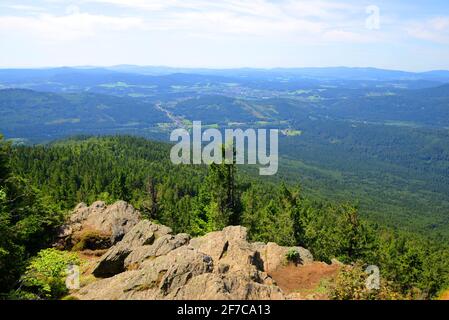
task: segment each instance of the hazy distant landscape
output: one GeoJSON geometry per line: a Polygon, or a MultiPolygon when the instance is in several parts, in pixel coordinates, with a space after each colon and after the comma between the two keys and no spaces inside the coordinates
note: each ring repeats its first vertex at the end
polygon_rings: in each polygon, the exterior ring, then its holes
{"type": "Polygon", "coordinates": [[[449,235],[449,72],[443,71],[416,73],[366,68],[243,69],[180,69],[156,67],[120,66],[108,68],[0,69],[0,126],[6,137],[18,144],[36,144],[75,135],[97,135],[130,134],[167,141],[171,130],[180,126],[188,128],[194,120],[201,120],[205,127],[229,128],[279,128],[282,132],[280,151],[280,172],[276,179],[286,179],[292,182],[301,181],[312,194],[329,199],[359,202],[363,214],[378,222],[409,230],[418,230],[424,233],[449,235]]]}

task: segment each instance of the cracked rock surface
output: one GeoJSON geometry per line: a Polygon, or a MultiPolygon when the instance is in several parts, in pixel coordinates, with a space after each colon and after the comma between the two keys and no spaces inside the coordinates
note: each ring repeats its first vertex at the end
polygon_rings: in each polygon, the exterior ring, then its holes
{"type": "Polygon", "coordinates": [[[285,263],[285,254],[292,249],[298,251],[301,265],[312,262],[313,258],[309,251],[300,247],[282,247],[272,243],[250,243],[247,239],[247,229],[241,226],[229,226],[220,231],[212,232],[197,238],[192,238],[187,234],[173,234],[170,228],[142,219],[127,230],[122,239],[113,245],[101,256],[93,269],[92,274],[97,278],[72,294],[75,298],[88,300],[105,299],[256,299],[288,299],[267,272],[274,270],[285,263]]]}

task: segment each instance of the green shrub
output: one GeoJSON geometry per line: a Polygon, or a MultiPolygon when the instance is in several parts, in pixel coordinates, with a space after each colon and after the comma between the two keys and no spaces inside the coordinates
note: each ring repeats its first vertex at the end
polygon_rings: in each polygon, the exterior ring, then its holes
{"type": "Polygon", "coordinates": [[[300,259],[300,255],[298,251],[295,249],[291,249],[286,253],[285,257],[288,263],[289,262],[298,263],[300,259]]]}
{"type": "Polygon", "coordinates": [[[73,243],[73,251],[91,250],[106,249],[110,247],[111,245],[110,235],[102,233],[92,230],[87,230],[75,236],[72,241],[73,243]]]}
{"type": "Polygon", "coordinates": [[[408,299],[408,297],[402,295],[392,288],[391,284],[380,278],[380,285],[379,289],[368,289],[366,285],[366,279],[368,278],[369,274],[365,272],[363,267],[358,264],[351,266],[343,266],[334,280],[330,287],[330,298],[334,300],[397,300],[408,299]]]}
{"type": "Polygon", "coordinates": [[[21,296],[25,298],[35,296],[35,298],[46,299],[56,299],[62,296],[68,292],[65,282],[67,274],[67,267],[71,264],[79,264],[79,260],[76,254],[54,249],[43,249],[30,262],[26,269],[25,273],[21,279],[21,289],[15,294],[19,297],[21,296]]]}

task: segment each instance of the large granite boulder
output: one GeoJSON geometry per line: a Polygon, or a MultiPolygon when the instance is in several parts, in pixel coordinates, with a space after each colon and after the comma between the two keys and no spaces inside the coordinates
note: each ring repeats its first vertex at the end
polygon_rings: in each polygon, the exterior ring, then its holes
{"type": "Polygon", "coordinates": [[[73,211],[68,220],[60,229],[57,236],[57,240],[54,246],[69,248],[74,246],[87,237],[93,238],[97,237],[101,242],[100,246],[102,250],[105,246],[110,246],[121,240],[126,233],[139,222],[141,218],[141,214],[129,204],[123,201],[118,201],[111,205],[107,205],[102,201],[96,201],[90,207],[83,203],[78,204],[73,211]]]}
{"type": "Polygon", "coordinates": [[[166,226],[155,224],[147,220],[142,220],[127,233],[125,235],[122,240],[108,250],[100,259],[93,271],[93,274],[97,277],[108,277],[125,271],[125,260],[131,252],[140,247],[151,245],[160,238],[162,238],[167,235],[171,234],[172,230],[166,226]]]}
{"type": "Polygon", "coordinates": [[[120,273],[110,278],[105,278],[88,285],[77,292],[74,297],[87,300],[104,299],[190,299],[284,299],[283,293],[267,275],[265,281],[255,282],[250,275],[246,275],[238,272],[228,272],[224,274],[220,274],[215,267],[213,260],[210,256],[192,247],[185,245],[171,251],[165,255],[145,260],[137,270],[131,270],[120,273]]]}
{"type": "Polygon", "coordinates": [[[171,251],[188,243],[190,239],[190,235],[181,233],[176,235],[167,234],[158,238],[151,244],[143,245],[135,248],[127,257],[124,262],[124,267],[129,270],[139,268],[142,263],[149,259],[153,259],[153,258],[168,254],[171,251]]]}
{"type": "Polygon", "coordinates": [[[305,264],[313,262],[313,257],[309,250],[301,247],[284,247],[272,242],[264,244],[257,243],[252,245],[260,254],[261,259],[263,262],[263,267],[266,272],[274,271],[278,268],[290,262],[287,258],[287,254],[291,251],[295,251],[298,253],[296,261],[290,261],[297,264],[305,264]]]}
{"type": "Polygon", "coordinates": [[[82,289],[77,293],[79,298],[92,300],[95,299],[162,299],[167,296],[176,292],[188,283],[190,279],[213,270],[213,263],[210,257],[190,247],[184,246],[171,251],[167,254],[144,262],[140,269],[123,272],[112,277],[100,280],[89,285],[82,289]]]}
{"type": "MultiPolygon", "coordinates": [[[[94,276],[102,278],[80,289],[74,296],[80,299],[286,299],[285,295],[266,272],[281,265],[286,254],[292,248],[278,246],[272,243],[248,243],[246,228],[238,226],[233,226],[192,239],[186,234],[172,235],[170,228],[143,220],[128,232],[123,239],[108,250],[100,259],[93,272],[94,276]]],[[[295,247],[304,263],[312,260],[310,253],[303,248],[295,247]]]]}

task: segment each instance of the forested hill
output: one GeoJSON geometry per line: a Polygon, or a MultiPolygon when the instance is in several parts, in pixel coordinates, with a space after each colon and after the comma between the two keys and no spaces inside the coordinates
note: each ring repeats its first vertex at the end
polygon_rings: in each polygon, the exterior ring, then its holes
{"type": "Polygon", "coordinates": [[[44,141],[58,137],[83,133],[95,134],[100,133],[104,134],[115,130],[115,132],[122,130],[151,127],[161,122],[170,121],[164,113],[156,109],[154,105],[144,101],[134,99],[130,97],[118,97],[92,93],[86,93],[58,94],[19,89],[0,90],[0,127],[7,136],[23,137],[32,141],[44,141]]]}
{"type": "MultiPolygon", "coordinates": [[[[362,81],[356,89],[338,81],[320,82],[311,87],[299,86],[295,79],[259,79],[255,89],[254,77],[239,77],[225,80],[220,77],[176,74],[164,77],[169,83],[162,82],[157,85],[146,83],[137,84],[119,73],[114,75],[114,83],[108,77],[100,78],[107,71],[92,70],[78,73],[79,88],[61,80],[70,78],[63,70],[55,71],[62,82],[51,92],[41,92],[25,89],[0,89],[0,128],[5,137],[17,143],[40,143],[80,134],[130,134],[167,141],[171,131],[182,126],[188,128],[194,120],[201,120],[204,126],[218,128],[280,128],[280,166],[278,176],[294,183],[300,180],[306,190],[324,199],[360,201],[360,207],[364,216],[368,216],[374,221],[426,234],[449,236],[449,107],[449,86],[439,83],[421,89],[404,89],[396,80],[392,83],[378,82],[364,85],[362,81]],[[99,72],[95,88],[86,84],[91,74],[99,72]],[[272,85],[293,86],[289,89],[270,90],[272,85]]],[[[40,80],[50,86],[56,84],[45,77],[40,80]]],[[[133,79],[147,79],[139,75],[133,79]]]]}
{"type": "Polygon", "coordinates": [[[48,244],[52,228],[63,222],[57,212],[63,212],[81,201],[89,203],[99,199],[111,203],[118,199],[129,201],[149,219],[170,226],[176,232],[186,232],[194,236],[221,229],[228,225],[242,225],[247,227],[251,241],[272,241],[282,245],[299,245],[310,249],[316,259],[329,262],[333,258],[349,263],[358,261],[363,264],[375,264],[379,266],[383,277],[390,282],[395,291],[410,297],[433,297],[448,284],[449,257],[445,245],[422,237],[388,229],[361,219],[357,207],[347,203],[331,203],[313,200],[302,192],[300,186],[280,183],[271,183],[239,172],[239,168],[234,165],[190,166],[173,166],[168,159],[169,145],[128,136],[112,137],[71,139],[43,146],[11,148],[2,143],[2,161],[11,171],[3,170],[10,178],[2,178],[2,201],[1,240],[2,251],[1,260],[2,288],[14,287],[14,278],[20,275],[26,265],[26,259],[48,244]],[[27,201],[19,200],[12,192],[26,186],[26,178],[34,187],[28,191],[27,201]],[[11,212],[21,213],[12,217],[11,212]]]}

